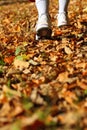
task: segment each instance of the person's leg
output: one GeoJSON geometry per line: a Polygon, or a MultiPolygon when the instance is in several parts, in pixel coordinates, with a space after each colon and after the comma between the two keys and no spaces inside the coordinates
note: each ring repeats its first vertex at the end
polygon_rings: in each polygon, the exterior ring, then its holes
{"type": "Polygon", "coordinates": [[[35,1],[38,13],[38,16],[41,17],[43,15],[48,15],[49,13],[49,0],[37,0],[35,1]]]}
{"type": "Polygon", "coordinates": [[[51,24],[49,14],[49,0],[36,0],[36,6],[38,13],[38,19],[36,27],[36,40],[40,39],[44,37],[45,38],[51,37],[51,32],[52,34],[51,28],[51,24]]]}
{"type": "Polygon", "coordinates": [[[70,0],[59,0],[59,13],[66,12],[67,12],[69,1],[70,0]]]}
{"type": "Polygon", "coordinates": [[[68,11],[68,5],[70,0],[59,0],[59,6],[58,19],[58,26],[61,26],[68,25],[68,16],[67,11],[68,13],[67,9],[68,11]]]}

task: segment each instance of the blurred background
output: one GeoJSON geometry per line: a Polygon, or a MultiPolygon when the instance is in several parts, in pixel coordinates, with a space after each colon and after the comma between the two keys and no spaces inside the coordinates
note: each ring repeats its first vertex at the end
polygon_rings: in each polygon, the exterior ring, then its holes
{"type": "Polygon", "coordinates": [[[29,0],[0,0],[0,5],[12,4],[16,2],[21,2],[19,3],[23,2],[27,2],[29,0]]]}

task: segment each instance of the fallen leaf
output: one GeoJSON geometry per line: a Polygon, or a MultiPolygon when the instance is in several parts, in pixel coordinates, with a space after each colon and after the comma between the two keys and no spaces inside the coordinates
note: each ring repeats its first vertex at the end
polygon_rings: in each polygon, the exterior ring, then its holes
{"type": "Polygon", "coordinates": [[[15,54],[16,56],[20,54],[19,53],[21,52],[21,47],[19,45],[16,49],[15,54]]]}
{"type": "Polygon", "coordinates": [[[0,60],[0,65],[4,66],[5,64],[5,63],[1,58],[0,60]]]}
{"type": "Polygon", "coordinates": [[[10,64],[14,61],[15,56],[8,56],[10,57],[5,57],[4,60],[5,63],[10,64]]]}
{"type": "Polygon", "coordinates": [[[85,62],[80,62],[76,63],[76,68],[81,68],[85,69],[87,65],[87,63],[85,62]]]}
{"type": "Polygon", "coordinates": [[[39,63],[31,59],[30,58],[29,62],[31,65],[35,65],[33,66],[39,65],[39,63]]]}
{"type": "Polygon", "coordinates": [[[3,117],[8,115],[11,110],[10,104],[8,102],[4,103],[4,104],[0,111],[0,117],[3,117]]]}
{"type": "Polygon", "coordinates": [[[14,109],[14,111],[11,111],[9,117],[14,117],[20,114],[24,111],[22,107],[23,106],[18,105],[20,106],[17,105],[14,109]]]}
{"type": "Polygon", "coordinates": [[[65,49],[65,53],[70,55],[71,53],[72,55],[72,50],[67,46],[65,46],[64,51],[65,49]]]}
{"type": "Polygon", "coordinates": [[[16,25],[14,31],[15,32],[20,32],[21,30],[21,29],[20,25],[16,25]]]}
{"type": "Polygon", "coordinates": [[[83,12],[87,12],[87,8],[86,6],[83,10],[83,12]]]}
{"type": "Polygon", "coordinates": [[[77,77],[70,78],[69,75],[69,73],[67,72],[63,72],[59,74],[57,78],[59,81],[59,82],[63,83],[68,82],[66,83],[71,83],[75,81],[77,78],[77,77]]]}
{"type": "Polygon", "coordinates": [[[54,33],[55,36],[61,36],[62,35],[62,31],[57,29],[56,29],[54,33]]]}
{"type": "Polygon", "coordinates": [[[5,85],[3,87],[3,91],[8,94],[8,95],[21,97],[21,95],[20,91],[13,90],[9,88],[5,85]]]}
{"type": "Polygon", "coordinates": [[[30,117],[26,117],[22,118],[21,122],[22,120],[21,124],[22,123],[23,128],[24,127],[30,125],[32,125],[37,119],[38,121],[38,115],[36,114],[34,114],[30,117]]]}
{"type": "Polygon", "coordinates": [[[4,23],[9,24],[10,24],[10,20],[7,18],[6,17],[3,21],[4,23]]]}
{"type": "Polygon", "coordinates": [[[79,87],[84,90],[86,90],[87,88],[87,84],[78,80],[77,79],[77,83],[78,87],[79,87]]]}
{"type": "Polygon", "coordinates": [[[23,69],[27,69],[29,66],[29,62],[16,59],[15,58],[13,65],[14,63],[14,67],[17,69],[21,70],[22,72],[23,69]]]}

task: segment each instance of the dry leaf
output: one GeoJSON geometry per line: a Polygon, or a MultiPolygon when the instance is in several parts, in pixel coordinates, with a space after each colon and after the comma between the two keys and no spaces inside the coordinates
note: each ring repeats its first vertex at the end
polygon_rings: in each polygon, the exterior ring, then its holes
{"type": "Polygon", "coordinates": [[[23,127],[28,125],[32,125],[38,118],[38,115],[36,114],[35,114],[30,117],[28,117],[24,118],[26,117],[22,118],[22,125],[23,127]]]}
{"type": "Polygon", "coordinates": [[[8,56],[10,57],[5,57],[4,60],[5,63],[11,64],[14,60],[15,56],[8,56]]]}
{"type": "Polygon", "coordinates": [[[2,117],[6,116],[10,113],[11,109],[10,105],[7,101],[3,106],[1,110],[0,111],[0,117],[2,117]]]}
{"type": "Polygon", "coordinates": [[[59,74],[57,78],[59,81],[59,82],[63,83],[67,82],[70,83],[74,82],[77,78],[78,77],[69,78],[68,74],[69,76],[69,73],[67,72],[63,72],[59,74]]]}
{"type": "Polygon", "coordinates": [[[87,12],[87,8],[86,6],[83,10],[83,12],[87,12]]]}
{"type": "Polygon", "coordinates": [[[78,62],[80,63],[76,63],[76,68],[81,68],[85,69],[87,65],[87,63],[83,62],[78,62]]]}
{"type": "Polygon", "coordinates": [[[71,53],[72,55],[72,50],[67,46],[65,46],[64,51],[65,49],[65,53],[70,55],[71,53]]]}
{"type": "Polygon", "coordinates": [[[29,62],[16,59],[15,58],[13,65],[14,63],[14,67],[17,69],[21,70],[22,72],[23,69],[27,69],[29,66],[29,62]]]}
{"type": "Polygon", "coordinates": [[[22,113],[23,111],[23,110],[22,106],[18,105],[20,106],[17,105],[15,109],[14,107],[14,111],[10,112],[10,116],[9,114],[10,117],[14,117],[22,113]]]}
{"type": "Polygon", "coordinates": [[[3,91],[6,93],[8,93],[14,96],[22,97],[21,96],[21,95],[20,91],[16,91],[9,88],[5,85],[3,87],[3,91]]]}
{"type": "Polygon", "coordinates": [[[55,36],[61,36],[62,35],[62,31],[57,29],[56,29],[54,33],[55,36]]]}
{"type": "Polygon", "coordinates": [[[77,81],[78,88],[79,87],[82,89],[87,90],[87,84],[78,80],[77,81]]]}

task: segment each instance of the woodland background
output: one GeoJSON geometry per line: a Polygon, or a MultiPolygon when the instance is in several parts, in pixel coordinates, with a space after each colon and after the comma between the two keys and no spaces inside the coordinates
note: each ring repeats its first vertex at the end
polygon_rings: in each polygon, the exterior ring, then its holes
{"type": "Polygon", "coordinates": [[[43,40],[35,41],[35,27],[37,19],[37,11],[34,2],[30,2],[25,0],[0,0],[0,130],[62,130],[87,130],[87,53],[87,0],[74,0],[70,1],[68,14],[69,16],[70,26],[61,28],[57,28],[57,19],[58,5],[58,1],[50,0],[50,12],[52,23],[52,28],[53,32],[52,35],[52,39],[48,40],[43,40]]]}

